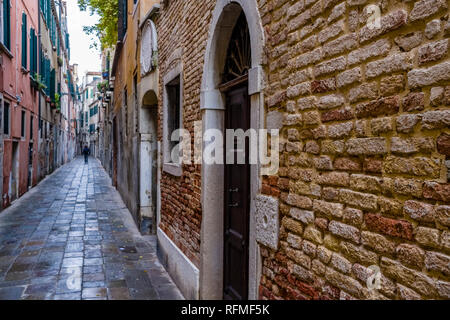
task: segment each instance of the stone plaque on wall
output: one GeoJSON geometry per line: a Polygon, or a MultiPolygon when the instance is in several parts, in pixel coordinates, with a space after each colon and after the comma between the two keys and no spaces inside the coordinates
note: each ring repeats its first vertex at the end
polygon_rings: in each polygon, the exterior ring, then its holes
{"type": "Polygon", "coordinates": [[[157,64],[157,40],[156,29],[152,21],[148,20],[145,24],[142,31],[142,35],[140,55],[141,69],[141,75],[144,76],[156,68],[157,64]]]}
{"type": "Polygon", "coordinates": [[[279,231],[280,227],[279,222],[279,200],[275,198],[263,195],[258,195],[256,198],[256,240],[263,245],[275,250],[279,249],[278,248],[279,238],[279,231]]]}

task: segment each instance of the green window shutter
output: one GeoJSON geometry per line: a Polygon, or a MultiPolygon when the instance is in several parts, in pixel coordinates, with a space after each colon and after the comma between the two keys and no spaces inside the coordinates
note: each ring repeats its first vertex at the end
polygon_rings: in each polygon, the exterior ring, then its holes
{"type": "Polygon", "coordinates": [[[50,61],[48,58],[46,61],[46,68],[47,90],[47,96],[51,98],[51,99],[54,98],[50,96],[51,92],[51,68],[50,61]]]}
{"type": "Polygon", "coordinates": [[[35,30],[32,27],[30,30],[30,71],[32,76],[34,77],[35,73],[37,73],[37,38],[35,30]]]}
{"type": "Polygon", "coordinates": [[[33,74],[33,54],[34,40],[33,36],[34,30],[33,28],[30,28],[30,71],[32,76],[33,74]]]}
{"type": "Polygon", "coordinates": [[[44,66],[44,62],[43,64],[44,61],[43,58],[44,60],[44,55],[41,47],[40,51],[39,68],[39,73],[41,77],[41,81],[43,78],[44,71],[43,73],[44,66]]]}
{"type": "Polygon", "coordinates": [[[24,12],[22,15],[22,67],[25,69],[27,69],[27,60],[28,56],[27,55],[28,51],[27,46],[28,41],[27,40],[27,16],[24,12]]]}
{"type": "Polygon", "coordinates": [[[4,0],[3,3],[3,26],[4,30],[3,41],[4,46],[10,50],[11,50],[11,26],[10,5],[10,0],[4,0]]]}
{"type": "Polygon", "coordinates": [[[52,0],[46,0],[45,3],[45,17],[47,25],[49,28],[50,30],[49,23],[50,25],[51,11],[51,5],[50,1],[52,0]]]}
{"type": "Polygon", "coordinates": [[[56,85],[56,74],[55,69],[52,69],[50,75],[50,97],[52,101],[55,101],[56,85]]]}
{"type": "Polygon", "coordinates": [[[34,34],[34,45],[33,49],[34,55],[34,73],[37,73],[38,71],[38,40],[36,32],[34,34]]]}
{"type": "Polygon", "coordinates": [[[57,37],[57,54],[59,58],[61,52],[60,48],[60,44],[59,37],[57,37]]]}
{"type": "Polygon", "coordinates": [[[43,81],[46,87],[45,89],[45,93],[48,97],[52,98],[50,95],[51,74],[50,65],[50,60],[46,58],[44,58],[43,65],[44,70],[43,71],[43,81]]]}

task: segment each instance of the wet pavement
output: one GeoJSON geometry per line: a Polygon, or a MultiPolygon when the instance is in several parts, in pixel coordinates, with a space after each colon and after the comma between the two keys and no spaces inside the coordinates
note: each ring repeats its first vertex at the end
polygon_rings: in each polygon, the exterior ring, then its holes
{"type": "Polygon", "coordinates": [[[82,158],[77,158],[54,173],[0,214],[0,300],[17,300],[21,299],[42,300],[107,300],[143,300],[166,299],[171,300],[183,298],[179,291],[157,259],[155,238],[141,236],[119,194],[111,185],[111,181],[98,160],[91,158],[87,166],[82,158]]]}

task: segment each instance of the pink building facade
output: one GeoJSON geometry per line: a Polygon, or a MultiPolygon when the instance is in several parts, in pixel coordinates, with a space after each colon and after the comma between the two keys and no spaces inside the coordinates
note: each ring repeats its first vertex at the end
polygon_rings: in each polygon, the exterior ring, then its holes
{"type": "Polygon", "coordinates": [[[70,64],[69,34],[67,28],[67,7],[65,1],[45,0],[0,0],[0,179],[1,209],[8,207],[12,202],[20,197],[47,175],[52,173],[57,168],[72,160],[75,154],[75,146],[76,140],[74,102],[78,99],[77,87],[70,64]]]}
{"type": "Polygon", "coordinates": [[[2,17],[10,21],[3,20],[2,31],[1,69],[3,74],[1,91],[2,97],[2,116],[3,152],[3,176],[2,207],[6,207],[13,201],[28,191],[28,189],[37,183],[37,158],[34,150],[37,146],[35,142],[38,136],[38,91],[31,78],[37,73],[38,57],[37,35],[39,30],[38,21],[38,1],[9,1],[9,6],[2,1],[2,17]],[[5,17],[9,10],[9,17],[5,17]]]}

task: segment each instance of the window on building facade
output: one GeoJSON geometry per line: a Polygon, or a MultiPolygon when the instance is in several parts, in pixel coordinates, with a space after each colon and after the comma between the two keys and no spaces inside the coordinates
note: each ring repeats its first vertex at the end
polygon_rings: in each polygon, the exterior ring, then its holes
{"type": "Polygon", "coordinates": [[[25,138],[25,133],[26,133],[25,129],[26,123],[26,113],[23,109],[21,113],[21,137],[24,138],[25,138]]]}
{"type": "Polygon", "coordinates": [[[3,122],[3,132],[5,135],[9,135],[10,133],[10,105],[9,103],[5,101],[4,103],[3,122]]]}
{"type": "Polygon", "coordinates": [[[44,91],[47,96],[50,97],[51,75],[51,62],[49,58],[44,53],[42,49],[41,48],[40,57],[41,57],[40,62],[40,73],[42,77],[42,81],[45,86],[45,87],[44,91]]]}
{"type": "Polygon", "coordinates": [[[2,0],[0,0],[0,41],[3,45],[4,39],[4,32],[5,24],[3,19],[4,13],[4,1],[2,0]]]}
{"type": "MultiPolygon", "coordinates": [[[[180,76],[178,76],[166,85],[167,99],[167,141],[169,148],[169,156],[177,145],[178,145],[178,141],[172,141],[172,136],[175,131],[181,128],[181,87],[180,76]]],[[[172,159],[166,157],[166,161],[172,162],[172,159]]]]}
{"type": "Polygon", "coordinates": [[[94,107],[90,108],[90,117],[93,117],[98,114],[98,107],[96,104],[94,107]]]}
{"type": "Polygon", "coordinates": [[[119,0],[119,41],[123,41],[124,38],[127,31],[128,19],[128,0],[119,0]]]}
{"type": "Polygon", "coordinates": [[[27,21],[27,16],[24,12],[22,15],[22,41],[21,45],[22,51],[22,67],[25,69],[27,69],[28,63],[27,65],[28,59],[28,45],[27,47],[28,42],[27,21]]]}
{"type": "Polygon", "coordinates": [[[33,76],[37,73],[38,55],[37,53],[38,49],[38,45],[36,32],[37,31],[32,28],[30,30],[30,71],[32,76],[35,77],[33,76]]]}
{"type": "Polygon", "coordinates": [[[9,0],[1,0],[0,17],[1,24],[0,29],[0,42],[9,50],[11,50],[11,17],[10,13],[11,9],[9,0]]]}
{"type": "Polygon", "coordinates": [[[0,41],[3,45],[4,39],[4,34],[5,24],[3,19],[4,13],[4,1],[2,0],[0,0],[0,41]]]}
{"type": "Polygon", "coordinates": [[[50,84],[49,95],[53,102],[55,101],[56,87],[56,71],[53,67],[50,72],[50,84]]]}
{"type": "Polygon", "coordinates": [[[33,140],[33,128],[34,130],[33,125],[33,115],[31,115],[30,118],[30,140],[33,140]]]}

